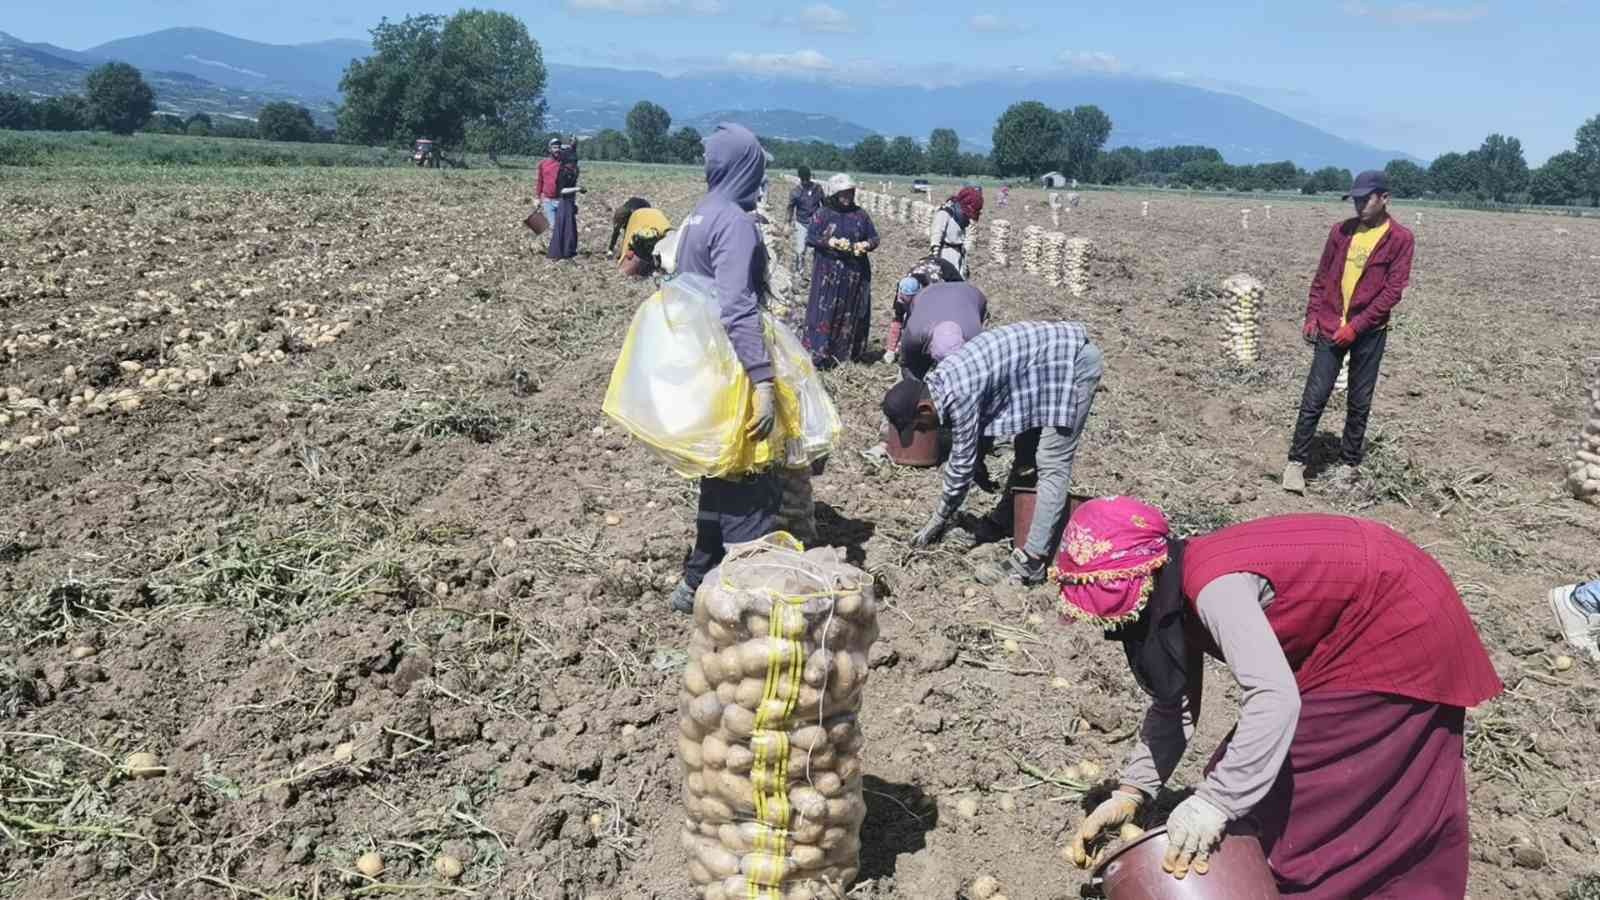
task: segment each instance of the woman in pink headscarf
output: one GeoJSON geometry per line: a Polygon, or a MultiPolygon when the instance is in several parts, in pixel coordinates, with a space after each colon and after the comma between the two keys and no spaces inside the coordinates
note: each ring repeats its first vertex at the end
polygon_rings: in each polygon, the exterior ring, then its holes
{"type": "Polygon", "coordinates": [[[1116,791],[1084,820],[1069,851],[1081,866],[1092,862],[1086,846],[1103,832],[1133,820],[1177,767],[1200,709],[1203,653],[1226,662],[1244,696],[1239,722],[1212,760],[1203,783],[1167,819],[1169,844],[1163,867],[1177,878],[1207,873],[1210,852],[1233,821],[1253,818],[1283,896],[1328,900],[1351,897],[1426,900],[1464,897],[1467,882],[1468,822],[1463,737],[1465,709],[1496,696],[1502,688],[1461,599],[1440,564],[1404,537],[1376,521],[1333,515],[1287,515],[1247,522],[1187,540],[1174,539],[1160,510],[1132,498],[1105,498],[1084,503],[1070,518],[1055,571],[1068,616],[1102,626],[1108,639],[1122,641],[1134,678],[1153,701],[1116,791]]]}
{"type": "Polygon", "coordinates": [[[930,245],[932,255],[951,264],[963,280],[968,276],[967,257],[967,231],[981,216],[983,205],[983,195],[980,187],[964,187],[937,210],[930,226],[930,245]]]}

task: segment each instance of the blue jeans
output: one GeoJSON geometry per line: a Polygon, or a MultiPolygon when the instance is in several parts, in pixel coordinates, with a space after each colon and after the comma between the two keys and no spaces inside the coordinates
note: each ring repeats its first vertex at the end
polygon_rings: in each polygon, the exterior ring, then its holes
{"type": "Polygon", "coordinates": [[[555,199],[542,199],[541,203],[544,215],[551,228],[553,229],[559,206],[559,200],[555,199]]]}

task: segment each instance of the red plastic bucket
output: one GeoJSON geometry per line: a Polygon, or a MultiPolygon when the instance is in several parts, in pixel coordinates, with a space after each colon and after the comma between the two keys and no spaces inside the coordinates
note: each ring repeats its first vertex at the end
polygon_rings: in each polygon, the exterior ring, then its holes
{"type": "Polygon", "coordinates": [[[1211,854],[1209,871],[1203,876],[1191,871],[1182,881],[1163,871],[1162,863],[1168,844],[1165,827],[1152,830],[1119,850],[1095,871],[1094,877],[1108,900],[1278,900],[1280,894],[1257,836],[1242,831],[1226,835],[1219,847],[1211,854]]]}
{"type": "Polygon", "coordinates": [[[887,424],[883,427],[882,436],[890,459],[898,465],[910,467],[933,467],[939,465],[940,435],[936,413],[931,403],[924,401],[919,405],[912,438],[909,443],[902,442],[899,433],[887,424]]]}
{"type": "MultiPolygon", "coordinates": [[[[1037,508],[1037,492],[1035,487],[1013,488],[1011,496],[1013,513],[1012,517],[1013,547],[1017,549],[1023,549],[1037,508]]],[[[1062,520],[1063,525],[1076,507],[1090,498],[1081,495],[1073,494],[1069,496],[1066,510],[1062,520]]],[[[1053,546],[1047,556],[1053,559],[1054,551],[1053,546]]],[[[1054,538],[1059,542],[1059,533],[1054,538]]]]}
{"type": "Polygon", "coordinates": [[[551,225],[541,209],[535,208],[525,219],[524,224],[536,235],[540,235],[546,232],[551,225]]]}

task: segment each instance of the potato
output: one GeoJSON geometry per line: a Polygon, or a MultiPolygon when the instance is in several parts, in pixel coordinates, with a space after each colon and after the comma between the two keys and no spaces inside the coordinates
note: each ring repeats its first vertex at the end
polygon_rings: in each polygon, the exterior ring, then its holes
{"type": "Polygon", "coordinates": [[[722,647],[734,644],[740,639],[737,632],[731,628],[722,624],[714,619],[709,619],[705,626],[705,632],[713,643],[717,646],[722,647]]]}
{"type": "Polygon", "coordinates": [[[713,589],[704,592],[706,609],[711,618],[723,626],[731,627],[736,625],[740,619],[741,612],[739,596],[733,592],[713,589]]]}
{"type": "Polygon", "coordinates": [[[685,667],[684,678],[684,687],[690,693],[696,696],[703,695],[711,689],[708,681],[698,661],[692,661],[685,667]]]}
{"type": "Polygon", "coordinates": [[[844,782],[836,773],[823,771],[815,774],[812,780],[813,786],[824,795],[831,799],[838,798],[844,787],[844,782]]]}
{"type": "Polygon", "coordinates": [[[135,752],[126,757],[124,764],[124,770],[134,778],[153,778],[166,775],[168,770],[153,753],[145,752],[135,752]]]}
{"type": "Polygon", "coordinates": [[[726,718],[725,709],[737,709],[737,707],[726,706],[716,693],[708,693],[696,697],[690,705],[688,710],[689,716],[695,724],[709,731],[724,723],[726,718]]]}
{"type": "Polygon", "coordinates": [[[717,795],[737,814],[752,815],[755,809],[755,788],[752,779],[724,770],[719,772],[715,771],[708,776],[708,783],[715,783],[717,795]]]}
{"type": "Polygon", "coordinates": [[[712,686],[727,680],[728,676],[723,667],[723,659],[719,652],[708,652],[701,657],[700,662],[701,669],[706,679],[712,686]]]}
{"type": "Polygon", "coordinates": [[[729,748],[728,743],[721,737],[714,733],[706,736],[701,745],[701,756],[703,766],[713,768],[723,768],[726,764],[729,748]]]}
{"type": "Polygon", "coordinates": [[[713,880],[711,874],[704,864],[696,858],[691,857],[687,867],[687,871],[690,881],[697,886],[709,885],[713,880]]]}
{"type": "Polygon", "coordinates": [[[829,739],[826,731],[821,725],[810,725],[801,727],[791,732],[788,737],[790,746],[812,752],[828,747],[829,739]]]}
{"type": "Polygon", "coordinates": [[[680,734],[685,737],[696,740],[700,740],[704,738],[709,730],[696,723],[692,717],[686,714],[679,717],[680,734]]]}
{"type": "Polygon", "coordinates": [[[753,710],[757,708],[764,698],[766,691],[766,682],[764,678],[747,677],[738,683],[735,695],[735,700],[740,706],[753,710]]]}
{"type": "Polygon", "coordinates": [[[829,699],[837,702],[845,699],[855,692],[862,667],[858,670],[855,657],[847,651],[838,651],[834,655],[835,678],[827,685],[827,695],[829,699]]]}
{"type": "Polygon", "coordinates": [[[756,713],[734,704],[721,708],[721,727],[729,734],[736,738],[747,739],[754,733],[756,722],[756,713]]]}
{"type": "Polygon", "coordinates": [[[819,818],[802,818],[796,820],[792,826],[790,833],[791,839],[799,844],[816,844],[824,838],[825,832],[828,827],[826,822],[819,818]]]}
{"type": "Polygon", "coordinates": [[[755,755],[748,747],[742,744],[729,744],[724,767],[730,772],[743,773],[749,772],[753,767],[755,755]]]}
{"type": "Polygon", "coordinates": [[[729,680],[721,683],[716,687],[715,694],[719,701],[725,705],[738,704],[738,692],[740,681],[729,680]]]}
{"type": "Polygon", "coordinates": [[[707,796],[699,800],[702,811],[700,818],[708,822],[719,823],[733,821],[735,817],[732,809],[724,802],[714,796],[707,796]]]}
{"type": "Polygon", "coordinates": [[[822,688],[827,678],[833,673],[832,656],[827,650],[817,649],[812,652],[807,659],[802,675],[803,683],[813,688],[822,688]]]}
{"type": "MultiPolygon", "coordinates": [[[[740,648],[744,645],[736,644],[725,647],[717,653],[722,668],[724,680],[735,681],[740,680],[744,674],[741,665],[740,648]]],[[[756,674],[764,674],[764,670],[756,674]]]]}
{"type": "Polygon", "coordinates": [[[726,849],[710,842],[706,842],[699,854],[698,859],[714,877],[706,881],[719,880],[740,873],[740,858],[726,849]]]}
{"type": "Polygon", "coordinates": [[[847,590],[841,593],[835,602],[834,611],[836,615],[850,619],[854,619],[861,614],[864,604],[864,598],[862,592],[858,590],[847,590]]]}
{"type": "MultiPolygon", "coordinates": [[[[709,885],[703,886],[702,900],[728,900],[730,899],[720,883],[714,883],[709,885]]],[[[743,898],[736,898],[736,900],[743,900],[743,898]]]]}
{"type": "Polygon", "coordinates": [[[708,792],[708,787],[703,770],[696,770],[685,773],[685,787],[688,792],[697,797],[704,797],[708,792]]]}
{"type": "Polygon", "coordinates": [[[795,813],[810,818],[823,818],[829,811],[829,801],[820,792],[813,788],[804,786],[793,788],[789,793],[790,807],[795,813]]]}
{"type": "Polygon", "coordinates": [[[851,829],[841,825],[827,827],[817,842],[822,849],[830,851],[838,847],[852,836],[851,829]]]}
{"type": "Polygon", "coordinates": [[[686,737],[680,736],[679,741],[679,749],[680,757],[687,769],[698,770],[704,765],[702,753],[703,747],[701,742],[692,740],[686,737]]]}
{"type": "Polygon", "coordinates": [[[744,618],[744,628],[749,637],[767,636],[771,634],[771,620],[767,617],[752,613],[744,618]]]}
{"type": "Polygon", "coordinates": [[[790,860],[794,868],[801,869],[813,869],[823,865],[826,859],[826,854],[822,848],[813,845],[797,844],[791,849],[790,860]]]}
{"type": "Polygon", "coordinates": [[[370,879],[375,879],[381,876],[385,868],[385,862],[382,856],[373,850],[359,855],[355,861],[355,868],[363,875],[370,879]]]}

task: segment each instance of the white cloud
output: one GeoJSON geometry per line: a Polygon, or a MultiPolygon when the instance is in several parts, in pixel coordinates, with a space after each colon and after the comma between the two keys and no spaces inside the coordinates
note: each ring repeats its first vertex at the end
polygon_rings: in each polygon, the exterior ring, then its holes
{"type": "Polygon", "coordinates": [[[1115,55],[1102,51],[1063,51],[1059,57],[1060,61],[1069,67],[1083,71],[1107,74],[1115,74],[1123,72],[1125,67],[1115,55]]]}
{"type": "Polygon", "coordinates": [[[1009,20],[1001,16],[987,13],[982,13],[971,16],[968,21],[968,26],[971,30],[981,32],[1006,32],[1018,30],[1017,26],[1009,20]]]}
{"type": "Polygon", "coordinates": [[[1344,4],[1343,10],[1349,15],[1374,19],[1396,25],[1449,25],[1469,23],[1487,16],[1490,11],[1488,4],[1482,3],[1466,6],[1443,6],[1412,2],[1384,5],[1367,3],[1360,0],[1351,0],[1344,4]]]}
{"type": "Polygon", "coordinates": [[[798,71],[811,72],[826,71],[832,67],[832,62],[818,51],[808,49],[787,53],[754,53],[739,51],[728,54],[727,62],[730,67],[745,71],[767,74],[793,74],[798,71]]]}
{"type": "Polygon", "coordinates": [[[700,15],[716,15],[726,11],[724,0],[566,0],[566,5],[570,10],[584,12],[606,12],[638,17],[677,14],[700,15]]]}
{"type": "Polygon", "coordinates": [[[815,3],[802,8],[798,15],[786,17],[782,20],[783,24],[811,31],[829,33],[846,33],[854,31],[855,27],[847,13],[826,3],[815,3]]]}

